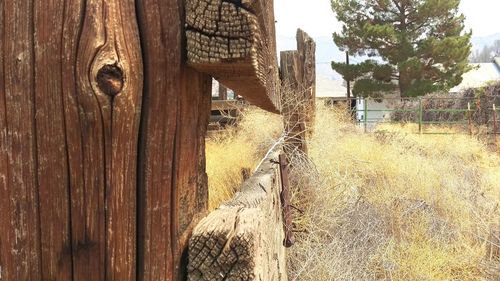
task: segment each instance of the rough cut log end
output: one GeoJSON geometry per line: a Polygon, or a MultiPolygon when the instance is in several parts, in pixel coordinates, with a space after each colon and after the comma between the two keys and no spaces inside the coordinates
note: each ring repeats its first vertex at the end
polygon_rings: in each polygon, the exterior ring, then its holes
{"type": "Polygon", "coordinates": [[[270,158],[266,159],[259,171],[244,184],[242,190],[236,195],[234,199],[224,204],[204,219],[200,223],[195,229],[190,240],[189,253],[188,280],[286,280],[286,270],[282,210],[280,202],[281,184],[278,164],[272,163],[278,160],[278,154],[273,154],[270,158]]]}
{"type": "Polygon", "coordinates": [[[278,96],[278,75],[276,53],[273,2],[260,0],[227,1],[219,0],[187,0],[186,5],[186,31],[188,64],[199,71],[209,74],[225,85],[229,87],[248,101],[266,110],[276,113],[280,111],[280,100],[278,96]]]}

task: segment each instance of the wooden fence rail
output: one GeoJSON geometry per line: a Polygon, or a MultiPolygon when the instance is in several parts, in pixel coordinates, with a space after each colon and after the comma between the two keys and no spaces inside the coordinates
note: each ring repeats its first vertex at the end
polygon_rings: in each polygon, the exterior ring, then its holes
{"type": "Polygon", "coordinates": [[[250,102],[268,111],[278,113],[281,109],[280,100],[278,92],[279,82],[277,65],[274,10],[273,1],[264,0],[242,1],[207,0],[186,0],[187,50],[188,61],[189,65],[201,72],[208,73],[224,85],[230,88],[250,102]]]}
{"type": "Polygon", "coordinates": [[[290,247],[293,243],[292,220],[290,214],[290,204],[287,159],[289,155],[281,154],[281,150],[290,155],[295,148],[307,153],[306,145],[307,129],[313,124],[314,114],[315,82],[314,59],[315,43],[307,34],[300,30],[297,35],[298,51],[287,51],[281,53],[281,102],[285,122],[284,126],[285,136],[283,145],[263,161],[256,174],[244,183],[241,189],[232,200],[223,204],[201,221],[195,229],[189,244],[189,255],[188,276],[190,281],[207,280],[287,280],[285,247],[290,247]]]}
{"type": "Polygon", "coordinates": [[[224,204],[201,221],[194,231],[189,245],[189,280],[195,281],[200,280],[286,280],[285,236],[281,203],[282,184],[279,160],[279,151],[274,151],[263,163],[252,177],[244,183],[241,189],[232,200],[224,204]]]}

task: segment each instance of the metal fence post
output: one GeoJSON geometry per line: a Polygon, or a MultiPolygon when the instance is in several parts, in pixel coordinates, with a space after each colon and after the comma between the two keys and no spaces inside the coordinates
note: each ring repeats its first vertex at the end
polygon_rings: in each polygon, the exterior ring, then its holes
{"type": "Polygon", "coordinates": [[[493,104],[493,130],[494,140],[496,143],[497,135],[497,121],[496,106],[497,105],[493,104]]]}
{"type": "Polygon", "coordinates": [[[418,122],[419,130],[419,134],[422,134],[423,130],[422,126],[423,116],[423,110],[422,97],[420,97],[419,100],[419,111],[418,122]]]}
{"type": "Polygon", "coordinates": [[[468,102],[467,109],[468,124],[469,128],[469,134],[471,135],[473,134],[472,125],[472,121],[471,106],[470,102],[468,102]]]}
{"type": "Polygon", "coordinates": [[[368,98],[365,97],[364,100],[364,117],[363,115],[364,119],[364,131],[366,134],[367,130],[367,124],[368,120],[367,116],[368,112],[368,98]]]}

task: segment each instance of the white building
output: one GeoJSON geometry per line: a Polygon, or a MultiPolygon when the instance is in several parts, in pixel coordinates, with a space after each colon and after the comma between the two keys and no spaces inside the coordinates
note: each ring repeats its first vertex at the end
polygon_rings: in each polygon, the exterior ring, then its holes
{"type": "Polygon", "coordinates": [[[461,84],[455,87],[450,90],[451,93],[457,93],[463,90],[470,88],[477,88],[485,86],[489,82],[496,81],[500,81],[500,57],[496,57],[494,62],[488,63],[478,63],[470,64],[476,68],[468,72],[463,75],[463,80],[461,84]]]}

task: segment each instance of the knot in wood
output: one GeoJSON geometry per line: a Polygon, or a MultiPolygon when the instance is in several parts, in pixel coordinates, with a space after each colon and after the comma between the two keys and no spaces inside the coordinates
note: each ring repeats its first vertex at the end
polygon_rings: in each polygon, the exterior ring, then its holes
{"type": "Polygon", "coordinates": [[[236,6],[239,7],[243,7],[243,5],[242,0],[230,0],[228,1],[232,3],[236,6]]]}
{"type": "Polygon", "coordinates": [[[110,96],[114,96],[121,92],[124,84],[123,73],[122,69],[115,64],[111,65],[105,65],[100,68],[98,72],[96,77],[98,88],[105,94],[110,96]]]}

